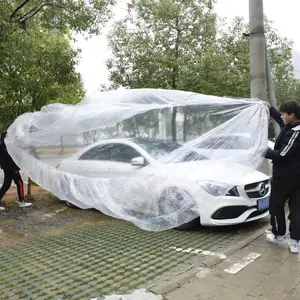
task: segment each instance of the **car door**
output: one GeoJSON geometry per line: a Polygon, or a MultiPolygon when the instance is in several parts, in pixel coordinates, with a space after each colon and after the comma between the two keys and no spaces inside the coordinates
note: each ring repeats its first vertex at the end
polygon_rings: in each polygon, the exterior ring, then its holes
{"type": "Polygon", "coordinates": [[[76,160],[67,161],[68,166],[64,166],[64,169],[67,169],[69,172],[88,177],[100,178],[104,178],[108,177],[109,168],[109,164],[111,157],[111,152],[112,144],[106,144],[104,145],[98,145],[88,150],[84,153],[76,160]]]}
{"type": "Polygon", "coordinates": [[[99,145],[92,148],[83,154],[79,158],[76,162],[73,162],[73,165],[68,168],[69,170],[73,169],[73,173],[84,176],[88,177],[101,178],[107,178],[118,177],[131,172],[139,168],[131,165],[131,160],[142,155],[140,153],[130,146],[123,144],[111,144],[99,145]]]}
{"type": "Polygon", "coordinates": [[[110,177],[118,177],[126,175],[136,170],[142,168],[138,166],[133,166],[132,167],[131,162],[133,158],[141,157],[143,155],[136,150],[132,147],[128,145],[124,144],[114,144],[111,149],[110,171],[110,177]]]}

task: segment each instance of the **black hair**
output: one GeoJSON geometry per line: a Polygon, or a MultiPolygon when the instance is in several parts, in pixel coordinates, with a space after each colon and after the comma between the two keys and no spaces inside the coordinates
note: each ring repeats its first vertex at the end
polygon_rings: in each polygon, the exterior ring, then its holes
{"type": "Polygon", "coordinates": [[[6,139],[7,132],[2,132],[1,135],[1,141],[4,141],[5,137],[6,139]]]}
{"type": "Polygon", "coordinates": [[[300,120],[300,104],[295,101],[289,101],[282,103],[279,109],[281,113],[286,113],[290,115],[291,114],[295,114],[295,117],[300,120]]]}

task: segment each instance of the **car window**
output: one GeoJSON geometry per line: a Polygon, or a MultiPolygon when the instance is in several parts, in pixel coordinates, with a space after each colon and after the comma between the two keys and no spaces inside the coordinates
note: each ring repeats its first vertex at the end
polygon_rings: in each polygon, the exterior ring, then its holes
{"type": "Polygon", "coordinates": [[[193,151],[190,151],[182,160],[182,162],[194,161],[207,160],[208,158],[203,155],[193,151]]]}
{"type": "Polygon", "coordinates": [[[132,140],[137,144],[143,149],[150,154],[153,158],[158,159],[162,158],[163,157],[177,149],[181,147],[181,145],[173,142],[161,140],[154,140],[148,139],[150,140],[136,138],[136,139],[132,140]]]}
{"type": "Polygon", "coordinates": [[[79,159],[80,160],[96,160],[105,161],[103,160],[122,162],[127,163],[131,163],[131,159],[141,156],[141,154],[131,147],[126,145],[120,144],[110,144],[108,145],[101,145],[94,147],[83,154],[79,159]]]}
{"type": "Polygon", "coordinates": [[[111,160],[111,152],[112,146],[111,144],[109,145],[102,145],[96,146],[84,153],[79,159],[80,160],[111,160]]]}
{"type": "Polygon", "coordinates": [[[217,149],[226,149],[230,150],[237,149],[235,150],[240,149],[248,150],[250,146],[249,141],[250,143],[250,139],[246,137],[240,136],[218,136],[214,137],[210,137],[209,139],[205,140],[199,144],[198,148],[217,149]]]}
{"type": "Polygon", "coordinates": [[[111,160],[114,161],[127,163],[131,163],[132,159],[141,156],[141,154],[131,147],[126,145],[120,144],[116,144],[112,146],[111,153],[111,160]]]}

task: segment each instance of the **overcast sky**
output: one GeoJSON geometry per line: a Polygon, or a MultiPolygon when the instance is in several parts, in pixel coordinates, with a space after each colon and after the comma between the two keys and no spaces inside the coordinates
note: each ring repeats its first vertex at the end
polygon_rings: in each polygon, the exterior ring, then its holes
{"type": "MultiPolygon", "coordinates": [[[[87,40],[81,37],[78,38],[77,46],[81,48],[82,52],[80,62],[78,68],[82,75],[87,94],[92,94],[99,88],[100,84],[107,82],[107,76],[108,74],[105,65],[105,60],[110,56],[105,37],[106,33],[104,31],[102,36],[94,37],[87,40]]],[[[274,26],[279,30],[280,34],[293,40],[295,50],[300,51],[300,36],[299,32],[300,24],[299,18],[300,4],[300,0],[264,0],[264,10],[269,19],[273,20],[275,22],[274,26]]],[[[219,0],[219,4],[217,6],[217,11],[220,16],[231,19],[236,16],[243,16],[248,22],[248,6],[249,0],[219,0]]],[[[117,0],[117,6],[115,10],[115,19],[120,18],[126,14],[126,3],[130,0],[117,0]]]]}

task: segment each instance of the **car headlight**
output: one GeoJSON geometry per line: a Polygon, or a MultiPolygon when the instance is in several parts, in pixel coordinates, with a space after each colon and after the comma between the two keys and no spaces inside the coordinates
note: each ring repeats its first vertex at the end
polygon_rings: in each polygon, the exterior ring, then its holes
{"type": "Polygon", "coordinates": [[[235,187],[231,188],[228,192],[228,187],[220,185],[213,183],[208,183],[198,182],[205,191],[210,194],[214,196],[225,196],[223,195],[230,196],[239,196],[239,194],[237,188],[238,187],[235,187]]]}

